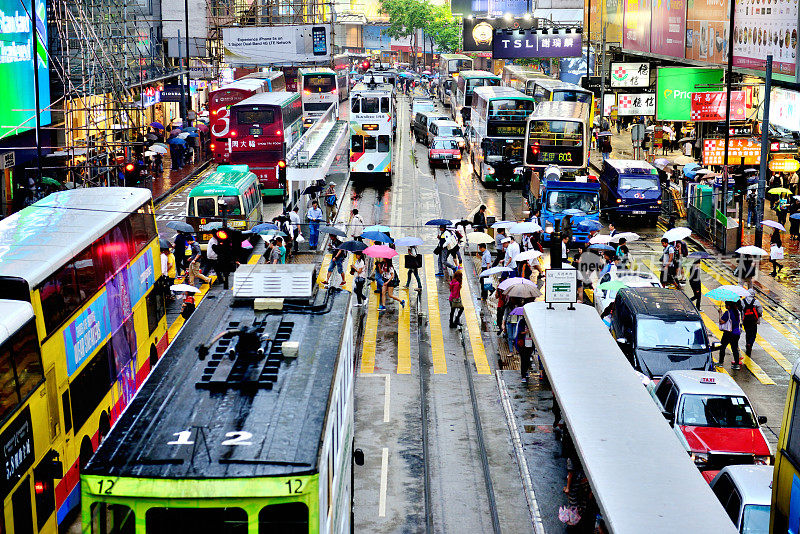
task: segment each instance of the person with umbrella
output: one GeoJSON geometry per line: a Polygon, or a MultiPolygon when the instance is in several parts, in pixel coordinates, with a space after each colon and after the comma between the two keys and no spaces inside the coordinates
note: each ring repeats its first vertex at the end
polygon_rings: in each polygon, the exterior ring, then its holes
{"type": "Polygon", "coordinates": [[[323,219],[323,215],[322,211],[319,207],[317,200],[313,200],[310,208],[307,214],[307,218],[309,222],[309,247],[313,252],[317,247],[318,241],[319,227],[323,219]]]}
{"type": "Polygon", "coordinates": [[[176,271],[175,257],[171,249],[171,244],[166,240],[160,240],[161,256],[161,262],[162,274],[165,278],[165,297],[169,300],[175,300],[172,292],[167,289],[175,283],[176,271]]]}
{"type": "MultiPolygon", "coordinates": [[[[521,379],[523,384],[527,384],[533,351],[533,344],[526,320],[522,319],[517,323],[516,341],[516,345],[520,360],[521,379]]],[[[517,312],[516,308],[512,313],[517,312]]]]}
{"type": "Polygon", "coordinates": [[[663,249],[661,260],[661,284],[665,287],[672,282],[677,290],[682,290],[676,276],[677,270],[677,258],[675,249],[669,242],[668,238],[662,238],[661,242],[663,249]]]}
{"type": "Polygon", "coordinates": [[[405,257],[405,265],[408,270],[407,277],[407,281],[405,285],[405,289],[409,289],[412,275],[416,278],[417,286],[416,291],[420,292],[422,291],[420,275],[419,274],[419,269],[422,265],[422,257],[418,252],[416,246],[410,246],[408,249],[408,253],[405,257]]]}
{"type": "Polygon", "coordinates": [[[393,266],[391,259],[385,259],[385,261],[381,262],[380,272],[383,283],[381,292],[382,294],[381,304],[378,309],[380,311],[386,311],[386,303],[388,299],[392,299],[400,303],[403,308],[406,301],[394,296],[393,292],[394,288],[399,286],[400,281],[399,276],[393,266]]]}
{"type": "Polygon", "coordinates": [[[187,247],[191,234],[184,232],[178,232],[175,238],[174,243],[175,259],[176,263],[177,273],[180,277],[184,275],[187,265],[187,247]]]}
{"type": "Polygon", "coordinates": [[[211,279],[203,274],[201,267],[202,252],[199,244],[195,241],[194,237],[190,235],[187,241],[187,244],[191,251],[190,257],[187,259],[188,263],[188,285],[195,285],[195,279],[198,278],[207,284],[211,284],[211,279]]]}
{"type": "Polygon", "coordinates": [[[300,235],[300,231],[301,221],[299,213],[299,206],[296,205],[288,214],[290,223],[292,227],[291,238],[292,236],[293,248],[294,252],[297,252],[299,244],[298,237],[300,235]]]}
{"type": "Polygon", "coordinates": [[[481,205],[476,213],[474,214],[472,224],[474,232],[475,231],[483,232],[487,225],[486,214],[487,208],[485,205],[481,205]]]}
{"type": "Polygon", "coordinates": [[[450,328],[454,328],[459,325],[464,306],[461,297],[461,289],[463,282],[463,273],[460,271],[456,271],[449,283],[450,292],[449,297],[450,308],[449,323],[450,328]]]}
{"type": "Polygon", "coordinates": [[[438,244],[434,252],[438,254],[439,259],[438,263],[439,269],[435,276],[445,276],[445,268],[449,268],[454,272],[458,270],[458,268],[448,262],[449,249],[448,247],[458,243],[454,234],[444,225],[439,226],[438,244]]]}
{"type": "Polygon", "coordinates": [[[701,265],[702,257],[697,257],[690,266],[687,280],[693,294],[689,301],[695,302],[695,307],[700,311],[701,303],[701,289],[702,285],[701,278],[701,265]]]}
{"type": "Polygon", "coordinates": [[[326,190],[323,195],[326,214],[326,224],[332,224],[335,220],[336,215],[337,197],[335,187],[336,186],[335,182],[329,182],[326,190]]]}
{"type": "Polygon", "coordinates": [[[750,289],[748,294],[742,301],[742,325],[745,331],[745,353],[749,358],[752,354],[752,348],[757,337],[757,331],[763,311],[763,307],[756,297],[754,289],[750,289]]]}
{"type": "Polygon", "coordinates": [[[775,228],[770,239],[770,256],[769,260],[772,265],[772,271],[770,274],[774,277],[782,270],[783,266],[776,260],[783,259],[784,255],[784,251],[779,229],[775,228]]]}
{"type": "Polygon", "coordinates": [[[329,246],[332,256],[332,257],[328,267],[326,279],[324,285],[328,288],[331,276],[335,268],[339,273],[341,278],[340,287],[345,287],[344,268],[343,266],[346,255],[346,251],[338,248],[342,243],[337,235],[331,233],[329,246]]]}
{"type": "Polygon", "coordinates": [[[719,325],[722,332],[722,338],[720,341],[719,365],[724,367],[724,362],[726,347],[730,345],[734,361],[731,368],[735,370],[741,369],[738,343],[741,334],[739,304],[735,301],[726,301],[725,306],[726,310],[719,319],[719,325]]]}
{"type": "Polygon", "coordinates": [[[363,292],[366,281],[366,264],[363,252],[354,252],[355,260],[351,268],[351,272],[354,276],[354,281],[353,292],[355,293],[357,300],[355,307],[360,307],[364,305],[365,296],[363,292]]]}
{"type": "Polygon", "coordinates": [[[789,231],[791,240],[796,240],[800,239],[800,199],[793,197],[789,208],[789,231]]]}

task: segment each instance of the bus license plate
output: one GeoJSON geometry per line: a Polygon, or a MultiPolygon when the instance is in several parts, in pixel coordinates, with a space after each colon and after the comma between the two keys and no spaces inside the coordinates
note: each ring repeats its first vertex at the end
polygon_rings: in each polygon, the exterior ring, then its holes
{"type": "Polygon", "coordinates": [[[250,128],[250,135],[261,135],[262,133],[262,128],[250,128]]]}
{"type": "Polygon", "coordinates": [[[205,233],[203,234],[202,235],[202,240],[205,241],[209,241],[213,235],[205,233]]]}
{"type": "Polygon", "coordinates": [[[632,214],[635,215],[645,215],[646,213],[646,211],[633,211],[632,214]]]}

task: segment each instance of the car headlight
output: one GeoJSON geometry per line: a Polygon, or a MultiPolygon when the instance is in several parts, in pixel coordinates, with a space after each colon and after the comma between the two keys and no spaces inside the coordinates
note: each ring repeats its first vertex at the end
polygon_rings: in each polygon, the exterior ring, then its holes
{"type": "Polygon", "coordinates": [[[709,458],[709,453],[693,452],[691,454],[691,458],[696,465],[700,466],[707,465],[709,458]]]}
{"type": "Polygon", "coordinates": [[[496,172],[495,171],[494,167],[487,165],[486,168],[486,173],[490,175],[492,175],[496,172]]]}
{"type": "Polygon", "coordinates": [[[769,456],[755,456],[754,459],[754,463],[757,465],[770,465],[771,463],[771,457],[769,456]]]}

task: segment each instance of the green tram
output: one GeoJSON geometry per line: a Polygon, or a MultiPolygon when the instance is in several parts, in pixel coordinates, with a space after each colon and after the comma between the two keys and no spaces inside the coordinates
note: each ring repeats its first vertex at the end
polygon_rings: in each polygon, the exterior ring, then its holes
{"type": "Polygon", "coordinates": [[[349,291],[317,291],[313,265],[241,265],[235,276],[233,291],[222,292],[214,299],[203,300],[81,474],[83,532],[95,534],[153,534],[183,532],[195,534],[320,533],[350,533],[354,388],[353,329],[349,291]],[[282,296],[282,309],[256,311],[266,299],[282,296]]]}

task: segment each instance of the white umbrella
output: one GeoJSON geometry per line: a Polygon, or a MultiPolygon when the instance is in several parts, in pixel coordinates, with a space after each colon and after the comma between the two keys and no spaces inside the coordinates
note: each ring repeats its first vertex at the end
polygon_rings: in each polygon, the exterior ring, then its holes
{"type": "Polygon", "coordinates": [[[151,151],[147,150],[149,151],[145,151],[144,154],[145,157],[148,157],[156,155],[156,152],[151,151]]]}
{"type": "Polygon", "coordinates": [[[786,230],[785,226],[776,221],[768,220],[764,220],[763,222],[762,220],[762,225],[767,226],[778,229],[782,231],[786,231],[786,230]]]}
{"type": "Polygon", "coordinates": [[[504,291],[512,286],[521,284],[526,285],[530,285],[536,287],[536,284],[526,278],[518,277],[513,278],[508,278],[499,284],[498,287],[501,291],[504,291]]]}
{"type": "Polygon", "coordinates": [[[749,246],[745,246],[738,249],[735,252],[742,255],[758,256],[762,256],[770,254],[765,250],[756,246],[751,245],[749,246]]]}
{"type": "Polygon", "coordinates": [[[183,132],[179,134],[178,133],[177,137],[183,139],[185,139],[189,137],[191,133],[187,132],[183,132]]]}
{"type": "Polygon", "coordinates": [[[631,232],[624,232],[616,234],[613,238],[613,241],[618,241],[623,238],[628,242],[632,242],[640,239],[639,233],[631,232]]]}
{"type": "Polygon", "coordinates": [[[662,237],[667,239],[669,242],[673,242],[684,239],[690,236],[692,232],[689,228],[681,227],[676,227],[664,233],[662,237]]]}
{"type": "Polygon", "coordinates": [[[197,288],[188,284],[178,284],[170,286],[170,290],[174,292],[186,292],[197,293],[201,291],[197,288]]]}
{"type": "Polygon", "coordinates": [[[484,277],[493,275],[498,274],[510,272],[514,271],[514,269],[507,267],[500,266],[496,266],[485,270],[481,272],[480,277],[484,277]]]}
{"type": "Polygon", "coordinates": [[[535,249],[531,249],[520,253],[515,256],[514,261],[518,262],[523,261],[530,261],[539,258],[543,253],[535,249]]]}
{"type": "Polygon", "coordinates": [[[616,241],[616,237],[613,237],[607,234],[599,234],[592,237],[589,241],[592,244],[606,244],[613,241],[616,241]]]}
{"type": "Polygon", "coordinates": [[[508,228],[513,225],[516,224],[512,221],[499,221],[494,223],[491,227],[494,229],[501,228],[508,228]]]}
{"type": "Polygon", "coordinates": [[[746,297],[750,295],[749,290],[741,286],[737,285],[723,285],[718,288],[728,290],[732,292],[741,297],[746,297]]]}
{"type": "Polygon", "coordinates": [[[494,238],[485,233],[481,232],[471,232],[466,234],[466,238],[470,243],[477,244],[486,244],[494,242],[494,238]]]}
{"type": "Polygon", "coordinates": [[[149,150],[155,153],[166,154],[168,151],[168,149],[160,145],[154,145],[149,148],[149,150]]]}
{"type": "Polygon", "coordinates": [[[681,155],[674,159],[674,164],[679,165],[686,165],[691,163],[695,163],[695,159],[691,156],[681,155]]]}
{"type": "Polygon", "coordinates": [[[712,172],[711,170],[704,168],[698,168],[700,169],[695,169],[692,171],[696,174],[694,175],[702,175],[711,174],[712,172]]]}
{"type": "Polygon", "coordinates": [[[520,234],[533,233],[541,231],[542,229],[540,225],[534,222],[518,222],[509,227],[508,232],[512,234],[520,234]]]}

